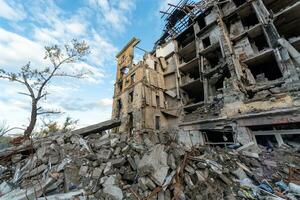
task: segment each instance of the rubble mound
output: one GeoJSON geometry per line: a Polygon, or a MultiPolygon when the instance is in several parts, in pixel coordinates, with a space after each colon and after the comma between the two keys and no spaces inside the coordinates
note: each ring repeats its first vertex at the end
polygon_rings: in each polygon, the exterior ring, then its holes
{"type": "Polygon", "coordinates": [[[26,140],[17,146],[0,151],[0,199],[92,199],[106,199],[110,200],[133,199],[157,199],[161,200],[178,199],[271,199],[299,199],[299,165],[299,155],[296,150],[287,147],[271,151],[266,149],[257,153],[247,147],[230,146],[226,148],[203,146],[198,146],[188,150],[169,139],[155,143],[146,137],[142,142],[137,142],[133,138],[122,135],[110,133],[103,134],[91,134],[84,137],[76,134],[63,134],[37,139],[26,140]]]}

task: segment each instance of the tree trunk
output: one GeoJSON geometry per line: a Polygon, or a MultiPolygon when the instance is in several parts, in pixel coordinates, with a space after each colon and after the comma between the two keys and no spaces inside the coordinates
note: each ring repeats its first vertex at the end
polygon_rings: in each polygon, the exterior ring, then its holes
{"type": "Polygon", "coordinates": [[[24,136],[30,136],[32,133],[36,124],[37,118],[37,100],[34,98],[32,98],[32,106],[31,115],[30,122],[28,126],[24,132],[24,136]]]}

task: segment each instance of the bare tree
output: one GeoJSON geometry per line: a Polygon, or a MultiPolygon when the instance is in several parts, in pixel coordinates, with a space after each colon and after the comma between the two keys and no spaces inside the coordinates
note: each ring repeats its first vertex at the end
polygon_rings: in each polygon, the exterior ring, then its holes
{"type": "Polygon", "coordinates": [[[37,121],[37,118],[39,115],[59,113],[59,111],[53,110],[44,110],[39,104],[40,100],[44,98],[49,94],[47,91],[47,87],[51,81],[55,77],[63,77],[82,78],[91,72],[87,71],[75,72],[69,73],[62,70],[64,65],[78,62],[84,60],[84,57],[90,53],[88,44],[85,41],[79,42],[76,40],[72,40],[71,44],[66,44],[63,48],[56,45],[49,47],[45,47],[45,55],[44,59],[48,59],[51,63],[49,67],[46,67],[41,70],[33,69],[30,64],[30,62],[21,68],[20,72],[16,73],[12,72],[7,72],[0,68],[0,78],[4,79],[21,84],[26,88],[27,92],[19,94],[25,95],[31,98],[31,112],[29,124],[25,130],[24,133],[25,136],[30,136],[33,131],[37,121]]]}
{"type": "Polygon", "coordinates": [[[8,126],[6,121],[2,121],[0,124],[0,137],[3,136],[9,132],[15,130],[23,130],[23,131],[26,129],[19,127],[9,127],[9,124],[8,126]]]}
{"type": "Polygon", "coordinates": [[[2,121],[0,124],[0,136],[2,136],[7,133],[7,132],[9,129],[9,127],[5,121],[2,121]]]}

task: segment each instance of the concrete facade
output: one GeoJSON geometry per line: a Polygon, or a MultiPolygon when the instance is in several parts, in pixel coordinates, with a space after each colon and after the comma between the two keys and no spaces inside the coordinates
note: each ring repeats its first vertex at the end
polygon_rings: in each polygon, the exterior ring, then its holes
{"type": "MultiPolygon", "coordinates": [[[[281,145],[284,141],[299,140],[300,129],[299,100],[300,92],[299,71],[300,63],[299,59],[300,43],[300,2],[295,0],[284,1],[274,0],[255,0],[251,1],[241,0],[221,1],[207,0],[192,4],[185,1],[180,1],[177,6],[171,5],[172,9],[167,10],[166,25],[162,36],[156,44],[153,52],[146,54],[141,62],[130,69],[128,74],[122,78],[118,77],[117,81],[128,79],[131,73],[137,73],[136,82],[121,93],[115,92],[114,100],[114,111],[120,98],[126,103],[128,95],[133,87],[135,92],[134,111],[124,106],[121,116],[126,117],[130,112],[134,113],[135,128],[155,130],[155,116],[160,116],[161,127],[178,129],[180,141],[190,146],[197,144],[216,144],[225,145],[239,142],[243,144],[253,141],[263,143],[265,138],[281,145]],[[157,107],[157,96],[161,104],[157,107]]],[[[113,116],[117,116],[115,110],[113,116]]]]}
{"type": "MultiPolygon", "coordinates": [[[[173,104],[171,100],[165,101],[170,97],[166,97],[164,93],[166,89],[164,76],[160,59],[165,57],[156,58],[155,53],[146,53],[143,59],[136,64],[133,64],[133,49],[138,40],[134,38],[131,40],[117,56],[118,63],[117,72],[117,79],[115,85],[115,91],[113,101],[112,119],[120,119],[122,123],[118,131],[138,135],[146,132],[149,133],[170,129],[175,124],[177,127],[178,122],[172,123],[167,122],[178,119],[171,115],[173,114],[168,113],[172,107],[176,105],[177,98],[173,104]],[[125,63],[121,61],[125,59],[125,63]]],[[[178,110],[178,106],[176,106],[176,110],[178,110]]],[[[161,53],[164,51],[162,48],[161,53]]],[[[172,80],[176,80],[173,77],[172,80]]]]}

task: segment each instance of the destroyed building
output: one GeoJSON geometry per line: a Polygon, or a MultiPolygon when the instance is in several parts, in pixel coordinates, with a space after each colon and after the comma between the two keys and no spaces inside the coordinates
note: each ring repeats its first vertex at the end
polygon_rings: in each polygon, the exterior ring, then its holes
{"type": "Polygon", "coordinates": [[[168,100],[164,92],[165,88],[166,88],[163,70],[158,64],[158,60],[155,54],[146,53],[142,61],[140,61],[135,65],[133,61],[133,54],[135,45],[140,41],[134,37],[116,56],[118,65],[117,68],[117,74],[115,86],[112,116],[113,119],[120,119],[122,123],[118,128],[118,132],[126,132],[130,133],[133,132],[137,134],[145,132],[158,132],[164,129],[169,129],[172,125],[178,123],[172,123],[172,120],[177,119],[179,100],[175,99],[168,100]]]}
{"type": "MultiPolygon", "coordinates": [[[[219,1],[208,0],[196,2],[188,0],[181,0],[177,5],[169,4],[170,8],[162,13],[166,23],[162,36],[156,43],[153,52],[145,54],[144,58],[138,65],[123,65],[118,62],[117,79],[115,86],[115,90],[113,110],[113,118],[121,118],[127,122],[129,129],[134,127],[138,130],[165,128],[178,128],[178,137],[180,141],[189,146],[197,144],[230,144],[238,142],[244,144],[250,141],[262,143],[265,138],[281,145],[286,140],[299,140],[300,126],[299,104],[300,30],[300,2],[296,0],[281,1],[277,0],[255,0],[251,1],[241,0],[219,1]],[[123,69],[129,67],[128,74],[122,74],[123,69]],[[139,79],[142,83],[138,84],[139,79]]],[[[123,50],[117,55],[118,61],[121,60],[123,50]]],[[[135,43],[130,44],[125,47],[133,48],[135,43]]]]}
{"type": "Polygon", "coordinates": [[[146,53],[141,61],[134,63],[134,48],[138,48],[139,39],[133,38],[117,55],[117,71],[113,103],[112,119],[65,133],[55,133],[39,138],[18,137],[11,141],[11,146],[5,149],[0,149],[0,200],[21,200],[28,199],[51,200],[61,199],[142,200],[202,200],[206,199],[233,200],[259,199],[294,200],[300,199],[300,150],[299,141],[300,125],[299,106],[300,28],[300,2],[295,0],[228,0],[220,1],[206,0],[195,2],[188,0],[182,0],[176,5],[170,4],[170,9],[163,11],[166,24],[162,37],[156,42],[154,50],[146,53]],[[260,145],[267,140],[267,145],[260,145]]]}

